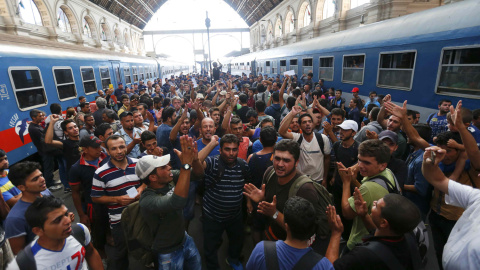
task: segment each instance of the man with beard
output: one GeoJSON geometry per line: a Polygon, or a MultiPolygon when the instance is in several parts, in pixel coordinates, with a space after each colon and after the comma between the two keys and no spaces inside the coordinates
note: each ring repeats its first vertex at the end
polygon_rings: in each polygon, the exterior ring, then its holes
{"type": "Polygon", "coordinates": [[[135,127],[134,128],[133,112],[123,112],[120,116],[120,120],[122,127],[119,131],[114,134],[121,136],[125,141],[127,145],[127,153],[129,157],[134,158],[138,158],[141,153],[140,150],[139,144],[141,141],[140,137],[141,135],[141,130],[135,127]]]}
{"type": "MultiPolygon", "coordinates": [[[[302,197],[310,202],[314,205],[318,205],[321,199],[311,179],[303,183],[297,190],[296,194],[290,194],[291,188],[298,183],[304,175],[298,169],[301,157],[301,149],[299,144],[293,140],[282,140],[275,145],[273,155],[273,166],[269,167],[265,172],[261,189],[257,188],[254,184],[250,183],[245,185],[244,190],[244,194],[254,202],[258,203],[258,212],[269,218],[266,225],[265,234],[268,240],[274,241],[287,239],[287,233],[284,218],[284,209],[286,201],[290,198],[290,195],[302,197]]],[[[317,235],[316,238],[310,238],[310,240],[317,239],[312,243],[312,248],[318,253],[325,254],[328,244],[328,237],[325,235],[317,235]]],[[[317,223],[320,219],[325,222],[316,224],[329,231],[325,212],[320,211],[316,211],[317,223]]]]}
{"type": "MultiPolygon", "coordinates": [[[[75,162],[80,159],[79,144],[79,130],[76,124],[73,120],[69,119],[64,120],[61,124],[61,127],[65,134],[67,139],[63,140],[54,140],[53,137],[54,129],[53,127],[60,118],[57,114],[52,114],[50,117],[50,124],[45,135],[45,143],[50,144],[63,150],[63,155],[66,159],[67,165],[67,174],[69,173],[70,169],[75,162]]],[[[64,191],[69,191],[70,187],[66,186],[64,191]]]]}
{"type": "Polygon", "coordinates": [[[329,165],[330,163],[330,156],[331,148],[329,140],[325,135],[313,132],[314,123],[313,118],[310,114],[306,113],[300,115],[298,122],[299,121],[302,134],[287,131],[291,121],[295,115],[302,113],[302,109],[298,106],[294,106],[289,114],[284,119],[280,127],[279,133],[282,138],[291,139],[300,143],[300,147],[302,150],[299,158],[298,171],[309,176],[313,181],[322,182],[322,185],[327,186],[327,181],[323,181],[323,179],[327,179],[329,165]]]}
{"type": "MultiPolygon", "coordinates": [[[[135,168],[137,160],[127,157],[127,146],[125,141],[120,135],[112,135],[105,142],[110,159],[106,164],[97,169],[93,178],[91,196],[94,203],[104,204],[108,205],[108,211],[112,236],[114,241],[114,247],[111,256],[111,265],[112,269],[127,270],[129,267],[127,248],[121,224],[121,215],[123,210],[130,204],[137,200],[147,185],[143,184],[135,173],[135,168]],[[136,197],[132,198],[127,194],[127,190],[133,188],[137,189],[137,193],[136,197]]],[[[131,122],[133,128],[133,118],[131,122]]]]}
{"type": "MultiPolygon", "coordinates": [[[[229,245],[227,261],[228,265],[235,269],[243,269],[239,259],[242,251],[244,226],[243,228],[242,201],[243,197],[242,193],[243,187],[246,182],[250,182],[250,173],[246,161],[237,158],[239,143],[237,136],[231,134],[227,134],[222,137],[220,144],[220,155],[212,156],[207,157],[208,152],[202,151],[199,154],[199,159],[202,163],[205,170],[205,193],[203,201],[203,224],[204,242],[204,247],[207,269],[219,269],[217,253],[221,243],[224,230],[227,233],[229,245]]],[[[204,119],[209,125],[213,126],[212,120],[204,119]]]]}

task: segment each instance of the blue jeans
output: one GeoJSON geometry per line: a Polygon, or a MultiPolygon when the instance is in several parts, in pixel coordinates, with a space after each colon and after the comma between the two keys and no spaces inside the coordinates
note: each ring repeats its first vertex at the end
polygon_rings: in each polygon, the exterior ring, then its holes
{"type": "Polygon", "coordinates": [[[69,185],[67,172],[66,159],[63,157],[60,156],[55,158],[58,164],[59,169],[59,173],[60,179],[65,188],[70,188],[70,185],[69,185]]]}
{"type": "Polygon", "coordinates": [[[41,156],[42,162],[43,175],[45,179],[47,187],[48,188],[54,185],[53,175],[54,169],[54,156],[42,153],[39,152],[40,156],[41,156]]]}
{"type": "Polygon", "coordinates": [[[202,266],[201,258],[197,248],[194,243],[193,238],[186,234],[186,239],[182,247],[170,253],[164,254],[158,254],[159,270],[179,270],[183,269],[192,270],[201,270],[202,266]]]}

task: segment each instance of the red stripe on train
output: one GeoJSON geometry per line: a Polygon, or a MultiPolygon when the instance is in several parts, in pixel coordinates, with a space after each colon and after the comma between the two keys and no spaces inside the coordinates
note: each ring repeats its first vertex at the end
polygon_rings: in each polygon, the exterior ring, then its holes
{"type": "Polygon", "coordinates": [[[15,128],[9,128],[0,132],[0,149],[2,149],[8,153],[9,152],[25,145],[32,142],[32,141],[29,134],[24,135],[24,142],[23,144],[19,136],[15,131],[15,128]]]}

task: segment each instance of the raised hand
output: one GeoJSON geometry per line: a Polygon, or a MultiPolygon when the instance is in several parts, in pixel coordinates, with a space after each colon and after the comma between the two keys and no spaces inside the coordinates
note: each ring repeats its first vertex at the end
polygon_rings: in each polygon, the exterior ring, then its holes
{"type": "Polygon", "coordinates": [[[390,113],[393,115],[403,119],[404,118],[406,118],[407,112],[407,100],[405,100],[403,104],[403,107],[401,107],[391,102],[388,102],[384,103],[385,109],[390,113]]]}
{"type": "Polygon", "coordinates": [[[357,215],[362,217],[368,214],[368,208],[366,203],[360,191],[357,187],[355,187],[354,194],[354,200],[355,208],[357,215]]]}
{"type": "Polygon", "coordinates": [[[331,124],[326,121],[323,122],[324,132],[325,134],[331,132],[333,128],[331,124]]]}
{"type": "Polygon", "coordinates": [[[294,115],[296,115],[302,112],[302,108],[299,106],[296,106],[292,107],[291,113],[294,115]]]}
{"type": "Polygon", "coordinates": [[[355,177],[355,175],[352,169],[350,168],[346,168],[343,164],[342,162],[337,162],[338,171],[341,178],[344,184],[348,184],[348,186],[355,177]]]}
{"type": "Polygon", "coordinates": [[[383,101],[384,103],[389,102],[391,102],[391,96],[392,95],[388,94],[383,98],[383,101]]]}
{"type": "Polygon", "coordinates": [[[459,100],[455,109],[452,104],[450,107],[451,119],[452,119],[454,126],[458,127],[459,128],[464,128],[465,126],[462,119],[461,112],[462,104],[462,100],[459,100]]]}
{"type": "Polygon", "coordinates": [[[269,217],[271,217],[275,214],[277,210],[276,206],[277,204],[276,195],[274,195],[272,203],[269,203],[265,201],[260,202],[258,206],[258,212],[265,215],[269,217]]]}
{"type": "Polygon", "coordinates": [[[180,137],[180,143],[182,151],[181,155],[179,155],[182,164],[187,164],[191,165],[195,156],[195,149],[194,151],[195,146],[192,138],[186,135],[180,137]]]}
{"type": "Polygon", "coordinates": [[[447,151],[437,146],[433,146],[431,147],[426,148],[423,157],[423,163],[438,166],[439,163],[444,159],[447,151]]]}
{"type": "Polygon", "coordinates": [[[333,236],[333,234],[341,235],[343,233],[344,229],[343,224],[341,221],[340,216],[336,214],[336,210],[334,206],[330,205],[328,207],[327,205],[326,215],[327,213],[328,222],[333,236]]]}
{"type": "Polygon", "coordinates": [[[378,134],[376,132],[372,131],[371,131],[367,129],[366,132],[366,137],[369,139],[378,139],[378,134]]]}
{"type": "Polygon", "coordinates": [[[261,189],[258,189],[254,184],[250,183],[244,185],[244,190],[243,194],[249,198],[253,201],[257,203],[264,200],[265,198],[265,184],[262,185],[261,189]]]}
{"type": "Polygon", "coordinates": [[[55,114],[51,114],[53,115],[50,115],[50,121],[53,123],[57,122],[60,118],[59,115],[55,114]]]}

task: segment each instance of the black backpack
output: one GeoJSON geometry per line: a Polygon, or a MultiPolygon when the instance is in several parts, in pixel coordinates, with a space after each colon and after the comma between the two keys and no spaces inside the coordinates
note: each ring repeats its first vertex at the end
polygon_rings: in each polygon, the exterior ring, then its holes
{"type": "MultiPolygon", "coordinates": [[[[15,259],[18,265],[20,270],[35,270],[37,269],[35,260],[31,245],[29,243],[23,250],[19,252],[15,259]]],[[[71,226],[72,230],[72,235],[84,248],[85,246],[85,233],[83,229],[80,225],[76,224],[72,224],[71,226]]]]}
{"type": "Polygon", "coordinates": [[[385,176],[381,175],[378,175],[368,180],[370,182],[374,182],[378,184],[384,188],[390,193],[402,195],[402,192],[398,189],[399,185],[399,184],[394,174],[390,171],[394,179],[395,185],[395,187],[385,176]]]}
{"type": "MultiPolygon", "coordinates": [[[[276,246],[276,242],[272,241],[264,241],[264,252],[267,270],[276,270],[280,269],[279,266],[276,246]]],[[[312,269],[323,257],[323,256],[313,251],[313,249],[311,249],[299,259],[292,269],[293,270],[301,270],[312,269]]]]}
{"type": "MultiPolygon", "coordinates": [[[[323,139],[322,134],[315,132],[313,132],[317,141],[321,151],[323,155],[325,155],[324,150],[324,143],[323,139]]],[[[303,140],[304,139],[302,134],[300,134],[300,138],[297,141],[300,146],[303,140]]]]}

